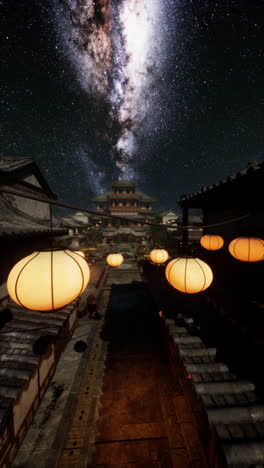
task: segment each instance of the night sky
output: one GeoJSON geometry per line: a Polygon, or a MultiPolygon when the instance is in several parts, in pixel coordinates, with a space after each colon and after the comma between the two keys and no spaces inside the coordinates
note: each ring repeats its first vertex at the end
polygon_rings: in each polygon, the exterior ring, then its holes
{"type": "Polygon", "coordinates": [[[250,161],[264,159],[264,1],[251,0],[0,0],[1,73],[0,78],[0,155],[30,156],[35,159],[51,187],[60,200],[89,208],[93,196],[108,189],[112,182],[122,178],[136,179],[142,191],[160,200],[159,209],[177,208],[176,202],[181,194],[196,191],[242,169],[250,161]]]}

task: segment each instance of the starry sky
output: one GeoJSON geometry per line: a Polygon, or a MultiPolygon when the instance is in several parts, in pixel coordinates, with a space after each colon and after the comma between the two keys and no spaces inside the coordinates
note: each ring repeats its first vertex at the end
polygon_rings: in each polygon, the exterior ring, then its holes
{"type": "Polygon", "coordinates": [[[250,161],[264,159],[264,50],[264,0],[0,0],[0,36],[1,58],[0,91],[0,155],[29,156],[34,158],[51,187],[60,200],[85,207],[92,207],[92,197],[107,190],[116,179],[135,179],[142,191],[158,199],[160,209],[177,208],[177,200],[181,194],[196,191],[242,169],[250,161]]]}

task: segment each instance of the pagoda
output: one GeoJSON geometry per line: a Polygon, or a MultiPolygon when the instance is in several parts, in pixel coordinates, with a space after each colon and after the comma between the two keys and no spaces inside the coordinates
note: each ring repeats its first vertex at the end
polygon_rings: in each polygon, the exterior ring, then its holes
{"type": "Polygon", "coordinates": [[[136,183],[133,181],[126,181],[124,180],[112,183],[112,190],[94,198],[93,201],[96,205],[96,209],[98,212],[98,217],[93,221],[102,226],[104,240],[107,242],[113,241],[118,242],[132,242],[138,240],[144,240],[149,234],[150,228],[142,222],[154,221],[157,215],[153,208],[153,206],[156,200],[141,192],[136,190],[136,183]],[[100,212],[108,213],[115,216],[124,216],[130,220],[117,220],[109,218],[100,217],[100,212]]]}

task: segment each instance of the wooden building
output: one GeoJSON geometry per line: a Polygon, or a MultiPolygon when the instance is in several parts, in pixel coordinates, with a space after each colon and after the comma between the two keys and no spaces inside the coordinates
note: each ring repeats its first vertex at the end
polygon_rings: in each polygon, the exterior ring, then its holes
{"type": "Polygon", "coordinates": [[[154,220],[156,217],[156,213],[154,210],[154,204],[156,200],[141,192],[137,191],[135,182],[131,181],[120,181],[112,184],[112,190],[96,197],[92,200],[95,202],[98,213],[98,218],[93,220],[94,223],[102,226],[103,236],[105,241],[109,242],[113,240],[120,242],[129,242],[139,240],[143,240],[147,237],[150,230],[147,226],[142,224],[142,222],[154,220]],[[100,211],[114,215],[127,217],[130,221],[122,220],[107,219],[100,216],[100,211]]]}
{"type": "Polygon", "coordinates": [[[35,162],[30,158],[24,158],[2,157],[0,161],[0,189],[11,190],[16,194],[7,194],[0,191],[0,255],[1,259],[0,276],[0,332],[1,336],[0,351],[0,466],[6,468],[10,466],[55,371],[58,360],[63,350],[64,345],[71,336],[77,324],[77,300],[66,307],[51,314],[46,314],[36,311],[28,311],[17,305],[9,298],[6,287],[7,276],[12,267],[22,258],[36,250],[50,247],[51,241],[69,232],[56,224],[51,230],[50,217],[50,205],[44,201],[57,198],[48,185],[35,162]],[[29,200],[29,196],[40,196],[44,202],[29,200]]]}
{"type": "Polygon", "coordinates": [[[188,210],[192,208],[201,208],[203,212],[203,224],[212,226],[203,229],[205,233],[213,233],[221,235],[224,240],[224,247],[217,251],[209,251],[201,247],[197,249],[196,255],[207,262],[213,270],[214,278],[212,285],[203,293],[209,300],[212,306],[204,319],[205,311],[201,311],[203,326],[209,340],[216,342],[224,357],[238,372],[251,378],[264,390],[264,377],[259,372],[259,367],[264,357],[264,341],[262,332],[264,324],[264,298],[263,289],[264,261],[251,263],[238,261],[230,254],[228,248],[230,241],[241,236],[259,237],[264,239],[264,162],[253,162],[236,174],[208,187],[203,188],[198,192],[182,196],[179,203],[184,212],[185,223],[188,223],[188,210]]]}
{"type": "Polygon", "coordinates": [[[1,258],[0,279],[0,303],[7,299],[6,281],[8,273],[13,266],[22,258],[31,253],[36,249],[50,247],[52,237],[60,236],[67,233],[67,230],[61,226],[56,226],[51,227],[50,204],[44,200],[56,199],[56,195],[52,191],[35,162],[31,158],[3,157],[0,160],[0,188],[8,190],[12,190],[15,194],[0,193],[0,254],[1,258]],[[42,202],[28,199],[31,195],[41,197],[44,201],[42,202]]]}
{"type": "Polygon", "coordinates": [[[247,167],[236,174],[209,186],[203,188],[198,192],[182,196],[179,201],[179,204],[183,209],[186,222],[188,225],[188,210],[191,208],[200,208],[203,212],[203,224],[217,224],[226,221],[228,223],[213,227],[204,230],[204,232],[216,232],[225,237],[227,242],[240,235],[255,235],[263,238],[264,232],[263,205],[264,188],[263,184],[264,176],[264,162],[251,162],[247,167]],[[245,217],[229,224],[230,219],[245,217]]]}

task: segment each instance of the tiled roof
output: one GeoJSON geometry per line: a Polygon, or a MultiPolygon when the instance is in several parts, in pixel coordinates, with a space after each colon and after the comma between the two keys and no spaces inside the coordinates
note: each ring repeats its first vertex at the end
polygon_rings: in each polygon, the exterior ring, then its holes
{"type": "Polygon", "coordinates": [[[114,193],[109,191],[102,194],[101,194],[97,196],[92,199],[93,202],[107,201],[108,200],[108,196],[112,195],[114,193]]]}
{"type": "MultiPolygon", "coordinates": [[[[4,326],[0,329],[0,335],[1,339],[0,344],[0,425],[12,408],[12,406],[19,397],[22,389],[29,381],[33,373],[40,363],[41,356],[34,353],[33,348],[34,343],[42,336],[50,335],[56,342],[56,338],[66,321],[69,317],[77,300],[68,305],[68,306],[51,314],[47,314],[37,311],[25,310],[12,302],[7,305],[8,309],[11,313],[10,316],[11,320],[6,322],[4,326]]],[[[3,313],[3,309],[0,309],[0,313],[3,313]]]]}
{"type": "Polygon", "coordinates": [[[131,199],[139,199],[143,201],[150,202],[155,202],[156,200],[147,195],[142,192],[136,192],[132,194],[117,194],[109,191],[97,196],[92,199],[93,202],[107,202],[109,198],[121,198],[123,197],[131,199]]]}
{"type": "Polygon", "coordinates": [[[106,237],[110,236],[114,236],[120,234],[126,234],[126,235],[130,234],[138,236],[145,236],[146,227],[144,230],[141,228],[130,228],[122,227],[118,229],[114,228],[105,228],[103,231],[103,232],[106,237]]]}
{"type": "Polygon", "coordinates": [[[62,224],[69,227],[78,228],[78,227],[83,228],[87,226],[88,224],[89,223],[85,223],[73,217],[69,217],[71,216],[67,217],[63,217],[62,220],[62,224]]]}
{"type": "Polygon", "coordinates": [[[167,210],[161,213],[160,216],[164,216],[168,214],[172,213],[176,216],[179,217],[179,215],[175,210],[171,209],[167,210]]]}
{"type": "Polygon", "coordinates": [[[264,466],[264,406],[260,396],[255,391],[255,385],[250,381],[238,379],[235,375],[230,372],[227,365],[215,360],[216,348],[207,348],[198,336],[194,335],[194,329],[189,334],[189,327],[193,326],[185,320],[187,327],[177,327],[173,319],[165,319],[165,324],[182,360],[185,375],[191,376],[193,393],[203,402],[204,410],[207,415],[209,425],[214,428],[217,438],[227,462],[225,466],[253,466],[264,466]]]}
{"type": "Polygon", "coordinates": [[[258,174],[263,173],[264,169],[264,161],[254,161],[250,163],[249,162],[248,166],[237,173],[233,175],[221,180],[216,183],[206,187],[204,187],[197,192],[191,193],[187,195],[182,195],[178,203],[181,205],[188,201],[191,201],[196,199],[203,195],[208,194],[214,193],[214,191],[220,187],[226,186],[230,184],[234,183],[246,177],[250,177],[250,176],[258,174]]]}
{"type": "Polygon", "coordinates": [[[116,182],[115,182],[111,185],[114,187],[120,187],[125,186],[125,187],[129,186],[134,187],[136,186],[136,183],[134,181],[128,180],[121,180],[116,182]]]}
{"type": "MultiPolygon", "coordinates": [[[[0,195],[0,237],[7,237],[26,236],[42,234],[49,234],[51,230],[49,223],[49,221],[38,218],[35,218],[21,211],[12,205],[5,197],[0,195]]],[[[60,228],[54,227],[53,234],[61,234],[65,232],[65,228],[60,228]]]]}
{"type": "Polygon", "coordinates": [[[14,187],[17,191],[25,192],[25,184],[29,191],[29,193],[33,191],[39,193],[40,192],[43,197],[55,199],[57,198],[49,186],[47,181],[44,177],[36,162],[31,157],[27,157],[0,156],[0,182],[2,187],[10,184],[13,191],[14,187]],[[28,175],[34,175],[37,179],[40,185],[40,188],[35,187],[31,187],[31,191],[29,188],[30,184],[29,183],[25,183],[24,178],[28,175]]]}
{"type": "Polygon", "coordinates": [[[142,199],[140,200],[147,201],[153,201],[153,202],[157,200],[147,195],[142,192],[137,192],[137,195],[142,199]]]}
{"type": "Polygon", "coordinates": [[[34,162],[32,158],[28,157],[21,158],[17,157],[10,157],[6,156],[1,158],[0,159],[0,172],[2,172],[9,173],[22,168],[32,165],[34,162]]]}

